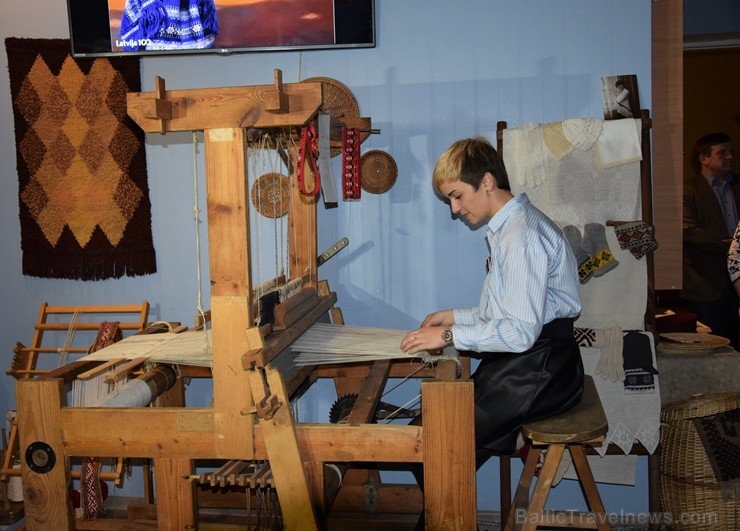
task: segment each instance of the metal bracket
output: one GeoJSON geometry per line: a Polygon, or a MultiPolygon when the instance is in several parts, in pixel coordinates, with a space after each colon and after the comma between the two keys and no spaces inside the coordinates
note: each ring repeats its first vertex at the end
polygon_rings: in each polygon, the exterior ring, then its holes
{"type": "Polygon", "coordinates": [[[321,265],[327,261],[348,245],[349,241],[347,237],[344,237],[336,243],[327,249],[320,255],[317,258],[317,266],[321,265]]]}
{"type": "Polygon", "coordinates": [[[256,406],[256,411],[258,416],[263,419],[267,420],[271,420],[277,410],[282,404],[277,396],[273,395],[269,395],[262,399],[256,406]]]}

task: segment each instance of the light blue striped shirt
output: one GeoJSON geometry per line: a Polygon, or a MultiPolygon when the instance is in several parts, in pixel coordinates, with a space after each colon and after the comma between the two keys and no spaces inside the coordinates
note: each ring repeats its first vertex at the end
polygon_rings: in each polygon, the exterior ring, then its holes
{"type": "Polygon", "coordinates": [[[487,237],[490,249],[490,269],[487,275],[478,307],[454,309],[454,344],[457,349],[480,352],[522,352],[531,348],[541,332],[543,325],[557,318],[575,318],[581,310],[577,264],[571,249],[560,228],[530,202],[526,194],[520,194],[505,204],[488,223],[487,237]]]}

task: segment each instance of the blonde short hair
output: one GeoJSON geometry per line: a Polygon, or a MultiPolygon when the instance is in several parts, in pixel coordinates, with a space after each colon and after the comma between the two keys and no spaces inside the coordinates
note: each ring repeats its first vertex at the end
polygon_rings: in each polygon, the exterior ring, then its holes
{"type": "Polygon", "coordinates": [[[433,186],[438,193],[442,184],[458,181],[462,181],[473,186],[477,190],[481,184],[483,176],[487,172],[491,173],[494,178],[498,188],[504,190],[510,190],[510,184],[503,160],[491,143],[485,137],[473,137],[456,141],[442,153],[435,166],[433,173],[433,186]]]}

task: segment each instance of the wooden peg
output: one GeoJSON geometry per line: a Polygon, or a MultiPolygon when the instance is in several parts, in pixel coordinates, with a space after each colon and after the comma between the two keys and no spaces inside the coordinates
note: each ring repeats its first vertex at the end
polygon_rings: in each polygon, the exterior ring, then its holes
{"type": "Polygon", "coordinates": [[[127,377],[128,373],[148,361],[148,357],[140,357],[127,362],[119,367],[105,373],[103,377],[104,382],[108,383],[113,382],[117,382],[127,377]]]}
{"type": "Polygon", "coordinates": [[[153,98],[144,100],[142,103],[143,116],[147,118],[152,118],[159,121],[159,130],[160,134],[165,134],[166,130],[166,125],[165,121],[172,119],[172,103],[166,100],[165,80],[157,75],[155,78],[155,92],[153,98]]]}
{"type": "Polygon", "coordinates": [[[274,90],[266,91],[264,95],[265,99],[264,107],[266,111],[274,113],[287,113],[289,109],[289,104],[288,95],[283,90],[282,73],[280,69],[274,69],[274,90]]]}

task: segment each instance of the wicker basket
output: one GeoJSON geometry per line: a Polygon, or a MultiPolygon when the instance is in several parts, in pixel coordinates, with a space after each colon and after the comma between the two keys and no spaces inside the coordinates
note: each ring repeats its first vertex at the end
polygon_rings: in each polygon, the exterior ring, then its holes
{"type": "Polygon", "coordinates": [[[666,404],[661,411],[661,447],[660,460],[661,482],[661,502],[664,513],[669,520],[672,529],[697,531],[720,530],[734,531],[740,528],[740,501],[723,501],[722,493],[693,420],[740,408],[740,393],[724,393],[710,395],[697,395],[689,399],[666,404]]]}

